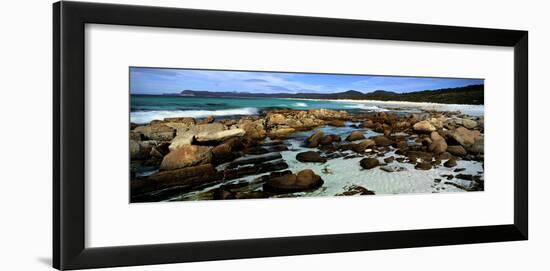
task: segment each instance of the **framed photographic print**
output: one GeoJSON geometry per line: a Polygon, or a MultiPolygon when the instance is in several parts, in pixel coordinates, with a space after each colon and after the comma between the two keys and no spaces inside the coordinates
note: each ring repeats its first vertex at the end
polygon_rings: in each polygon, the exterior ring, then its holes
{"type": "Polygon", "coordinates": [[[527,240],[527,90],[527,31],[523,31],[215,11],[61,1],[53,5],[54,64],[53,263],[56,269],[71,269],[122,266],[398,248],[522,240],[527,240]]]}

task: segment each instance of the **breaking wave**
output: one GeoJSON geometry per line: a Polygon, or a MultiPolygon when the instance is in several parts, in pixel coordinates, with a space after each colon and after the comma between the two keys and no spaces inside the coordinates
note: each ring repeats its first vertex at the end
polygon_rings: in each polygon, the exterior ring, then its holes
{"type": "Polygon", "coordinates": [[[150,121],[154,120],[161,120],[165,118],[176,117],[184,117],[203,118],[209,116],[223,116],[246,115],[255,115],[259,113],[257,108],[248,107],[246,108],[224,109],[222,110],[187,110],[165,111],[135,111],[130,113],[130,122],[140,124],[152,122],[150,121]]]}
{"type": "Polygon", "coordinates": [[[353,109],[359,109],[371,111],[377,112],[388,111],[387,109],[378,107],[378,106],[363,104],[354,104],[352,105],[346,105],[343,107],[353,109]]]}

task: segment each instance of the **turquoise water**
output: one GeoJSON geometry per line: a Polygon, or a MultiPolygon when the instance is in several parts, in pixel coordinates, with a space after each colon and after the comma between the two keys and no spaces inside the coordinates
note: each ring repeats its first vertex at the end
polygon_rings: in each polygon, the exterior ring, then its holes
{"type": "Polygon", "coordinates": [[[188,117],[201,118],[212,115],[215,116],[232,116],[253,115],[258,114],[261,110],[278,109],[318,109],[323,108],[328,109],[339,110],[362,109],[376,111],[381,109],[376,106],[353,103],[332,101],[303,100],[264,98],[220,98],[198,97],[170,96],[131,95],[130,98],[131,121],[135,123],[146,123],[156,119],[162,119],[168,117],[188,117]]]}
{"type": "Polygon", "coordinates": [[[285,99],[265,98],[220,98],[198,97],[170,96],[159,96],[131,95],[131,111],[158,111],[167,110],[171,111],[176,110],[220,110],[252,107],[264,109],[277,108],[289,108],[293,109],[314,108],[341,109],[345,109],[347,104],[338,102],[324,101],[300,100],[285,99]]]}
{"type": "Polygon", "coordinates": [[[437,111],[459,111],[467,115],[484,116],[484,105],[462,105],[427,103],[401,102],[361,101],[327,100],[310,100],[267,98],[222,98],[200,97],[176,96],[130,95],[130,121],[139,124],[147,123],[153,120],[160,120],[170,117],[184,117],[203,118],[208,116],[225,117],[235,117],[258,114],[263,110],[286,109],[294,109],[303,110],[324,108],[325,109],[368,112],[388,111],[406,113],[418,113],[422,110],[437,111]]]}

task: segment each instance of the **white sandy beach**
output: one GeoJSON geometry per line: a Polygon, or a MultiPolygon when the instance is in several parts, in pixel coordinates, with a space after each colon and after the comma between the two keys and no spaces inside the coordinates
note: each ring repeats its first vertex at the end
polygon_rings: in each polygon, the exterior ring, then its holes
{"type": "Polygon", "coordinates": [[[333,102],[355,104],[359,106],[357,108],[361,109],[361,105],[366,105],[369,107],[362,107],[365,109],[375,111],[388,111],[391,109],[403,110],[404,109],[419,109],[429,111],[444,111],[442,112],[458,111],[464,114],[477,117],[484,115],[484,105],[453,104],[445,104],[435,103],[419,102],[393,101],[360,100],[340,99],[327,100],[317,99],[293,99],[294,100],[329,101],[333,102]]]}

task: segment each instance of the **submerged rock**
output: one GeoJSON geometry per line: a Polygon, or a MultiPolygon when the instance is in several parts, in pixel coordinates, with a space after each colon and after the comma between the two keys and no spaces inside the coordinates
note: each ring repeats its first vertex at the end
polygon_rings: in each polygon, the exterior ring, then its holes
{"type": "Polygon", "coordinates": [[[316,175],[311,169],[306,169],[301,171],[296,174],[289,174],[269,179],[263,186],[263,190],[268,192],[275,193],[289,193],[310,190],[318,188],[323,185],[323,181],[320,176],[316,175]]]}
{"type": "Polygon", "coordinates": [[[397,166],[385,165],[387,166],[381,166],[380,169],[387,172],[395,172],[406,171],[407,169],[403,167],[397,166]]]}
{"type": "Polygon", "coordinates": [[[366,150],[375,146],[375,141],[371,139],[365,139],[360,142],[355,144],[351,144],[352,146],[352,150],[358,153],[362,153],[366,151],[366,150]]]}
{"type": "Polygon", "coordinates": [[[265,154],[270,152],[268,149],[260,146],[250,146],[245,148],[244,148],[243,152],[244,154],[255,155],[265,154]]]}
{"type": "Polygon", "coordinates": [[[346,136],[346,141],[350,142],[353,141],[364,139],[366,139],[365,138],[362,132],[358,131],[353,131],[347,138],[346,136]]]}
{"type": "Polygon", "coordinates": [[[236,168],[239,166],[251,164],[257,164],[269,161],[277,160],[282,158],[281,154],[277,152],[273,152],[275,153],[270,153],[255,155],[249,155],[241,157],[238,158],[227,164],[222,165],[219,167],[228,168],[226,169],[236,168]]]}
{"type": "Polygon", "coordinates": [[[458,179],[454,179],[456,180],[449,181],[445,181],[444,184],[449,185],[451,185],[463,190],[470,191],[482,191],[483,187],[480,183],[473,181],[458,179]]]}
{"type": "Polygon", "coordinates": [[[308,189],[318,186],[320,186],[322,182],[320,176],[315,174],[312,169],[306,169],[301,171],[296,174],[296,181],[295,185],[308,189]]]}
{"type": "Polygon", "coordinates": [[[452,159],[447,160],[444,164],[445,167],[449,167],[448,168],[457,166],[457,163],[455,159],[451,158],[452,159]]]}
{"type": "Polygon", "coordinates": [[[321,156],[318,152],[312,151],[305,151],[307,152],[302,152],[297,154],[296,157],[297,160],[301,162],[306,162],[323,163],[327,161],[327,159],[321,156]]]}
{"type": "Polygon", "coordinates": [[[367,189],[367,188],[360,186],[356,185],[352,185],[346,189],[348,190],[346,191],[335,195],[338,196],[344,196],[363,195],[375,195],[375,192],[367,189]]]}
{"type": "Polygon", "coordinates": [[[379,136],[375,138],[374,137],[374,141],[377,146],[389,146],[393,144],[394,142],[385,136],[379,136]]]}
{"type": "Polygon", "coordinates": [[[324,134],[322,131],[317,131],[309,137],[307,138],[306,143],[306,147],[311,148],[317,147],[319,145],[322,138],[324,134]]]}
{"type": "Polygon", "coordinates": [[[453,158],[452,154],[448,152],[442,152],[444,153],[440,153],[437,157],[437,159],[442,160],[447,160],[453,158]]]}
{"type": "Polygon", "coordinates": [[[458,156],[462,156],[460,157],[467,155],[467,151],[462,146],[458,145],[454,145],[452,146],[448,146],[446,151],[453,155],[458,156]]]}
{"type": "Polygon", "coordinates": [[[425,170],[430,170],[432,168],[432,164],[428,162],[420,162],[418,163],[417,163],[415,167],[416,169],[425,170]]]}
{"type": "Polygon", "coordinates": [[[480,181],[482,180],[482,176],[478,175],[464,174],[461,173],[454,176],[458,179],[474,181],[480,181]]]}
{"type": "Polygon", "coordinates": [[[225,180],[230,180],[240,178],[246,176],[282,170],[288,168],[288,164],[281,159],[279,160],[270,161],[256,164],[248,164],[244,165],[234,168],[228,168],[222,171],[224,181],[225,180]]]}
{"type": "Polygon", "coordinates": [[[341,142],[341,137],[337,135],[324,135],[319,142],[320,145],[330,145],[335,142],[341,142]]]}
{"type": "Polygon", "coordinates": [[[216,189],[213,194],[213,199],[220,200],[234,199],[236,198],[234,193],[230,191],[220,188],[218,189],[216,189]]]}
{"type": "Polygon", "coordinates": [[[371,169],[379,165],[380,164],[378,159],[374,158],[363,158],[360,162],[361,167],[365,169],[371,169]]]}
{"type": "Polygon", "coordinates": [[[168,184],[178,185],[198,182],[199,183],[218,178],[220,176],[211,164],[204,164],[191,167],[184,168],[164,171],[158,172],[148,177],[147,179],[149,182],[153,182],[157,184],[170,185],[168,184]]]}
{"type": "Polygon", "coordinates": [[[267,198],[268,196],[264,191],[258,190],[262,185],[258,186],[256,181],[249,182],[245,181],[238,182],[229,184],[224,184],[212,190],[204,192],[204,196],[205,195],[211,194],[211,199],[219,199],[223,200],[232,199],[248,199],[267,198]]]}
{"type": "Polygon", "coordinates": [[[405,150],[409,148],[409,147],[408,143],[404,140],[400,140],[394,143],[395,144],[395,148],[402,150],[405,150]]]}
{"type": "Polygon", "coordinates": [[[431,162],[433,158],[433,156],[431,153],[422,151],[408,151],[407,153],[407,157],[408,157],[410,161],[416,162],[419,159],[424,162],[431,162]]]}
{"type": "Polygon", "coordinates": [[[366,128],[373,128],[375,125],[373,121],[371,120],[368,120],[364,121],[361,125],[361,127],[366,128]]]}
{"type": "Polygon", "coordinates": [[[172,170],[158,172],[144,179],[134,180],[130,181],[131,197],[131,202],[147,202],[164,200],[172,196],[200,189],[206,186],[219,182],[222,178],[221,174],[215,170],[211,164],[200,165],[172,170]]]}
{"type": "Polygon", "coordinates": [[[281,145],[277,145],[266,147],[266,149],[270,152],[280,152],[289,150],[288,146],[283,144],[281,145]]]}
{"type": "Polygon", "coordinates": [[[450,174],[442,174],[441,177],[443,177],[447,179],[448,180],[450,180],[454,178],[454,175],[450,174]]]}
{"type": "Polygon", "coordinates": [[[391,157],[387,157],[383,159],[385,163],[391,163],[393,162],[395,158],[394,156],[389,156],[391,157]]]}
{"type": "Polygon", "coordinates": [[[242,192],[236,192],[234,195],[236,199],[256,199],[267,198],[268,196],[265,192],[261,191],[244,191],[242,192]]]}
{"type": "Polygon", "coordinates": [[[345,126],[345,122],[341,120],[331,120],[326,123],[326,124],[331,126],[338,127],[343,127],[345,126]]]}

